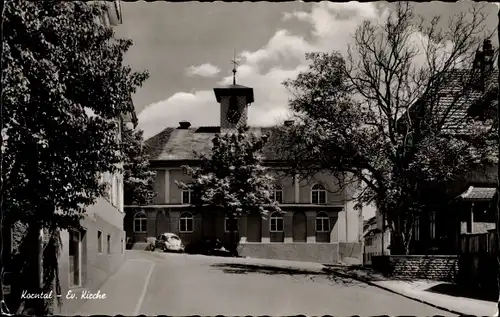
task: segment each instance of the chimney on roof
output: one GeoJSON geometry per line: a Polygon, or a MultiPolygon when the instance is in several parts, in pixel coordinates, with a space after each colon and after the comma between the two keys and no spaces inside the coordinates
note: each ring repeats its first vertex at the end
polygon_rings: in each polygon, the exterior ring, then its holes
{"type": "Polygon", "coordinates": [[[294,122],[294,120],[286,120],[285,122],[284,120],[284,125],[287,126],[292,126],[294,122]]]}
{"type": "Polygon", "coordinates": [[[187,121],[182,121],[178,123],[180,124],[179,125],[178,129],[188,129],[191,125],[191,123],[187,121]]]}
{"type": "Polygon", "coordinates": [[[494,50],[492,45],[491,40],[487,39],[483,41],[482,50],[480,49],[476,50],[475,58],[473,64],[473,68],[479,72],[479,77],[477,82],[477,88],[484,91],[487,87],[491,81],[491,73],[494,68],[494,50]]]}
{"type": "Polygon", "coordinates": [[[478,49],[475,54],[475,59],[474,57],[473,65],[474,69],[480,69],[483,65],[484,64],[483,62],[484,58],[483,53],[480,49],[478,49]]]}
{"type": "Polygon", "coordinates": [[[488,40],[484,40],[483,45],[482,52],[483,50],[483,59],[484,67],[486,71],[491,71],[493,70],[494,60],[494,50],[492,45],[491,40],[487,39],[488,40]]]}

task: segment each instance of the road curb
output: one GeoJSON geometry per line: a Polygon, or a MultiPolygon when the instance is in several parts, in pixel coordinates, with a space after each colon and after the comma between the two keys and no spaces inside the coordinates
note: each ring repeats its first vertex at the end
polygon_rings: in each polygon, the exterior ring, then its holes
{"type": "Polygon", "coordinates": [[[343,277],[350,278],[357,280],[364,283],[392,293],[430,306],[438,309],[462,316],[466,316],[471,315],[466,313],[456,311],[443,306],[437,305],[428,301],[396,291],[387,287],[379,285],[373,282],[368,279],[355,275],[343,273],[327,267],[324,267],[323,270],[343,277]]]}

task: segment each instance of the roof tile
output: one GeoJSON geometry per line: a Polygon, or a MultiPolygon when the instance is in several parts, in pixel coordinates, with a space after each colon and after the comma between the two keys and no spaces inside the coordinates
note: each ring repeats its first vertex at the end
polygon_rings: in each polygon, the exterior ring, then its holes
{"type": "MultiPolygon", "coordinates": [[[[149,159],[158,161],[167,160],[187,160],[196,159],[195,153],[209,153],[212,147],[212,141],[216,134],[220,132],[220,127],[208,126],[192,127],[186,129],[178,129],[169,127],[156,135],[150,138],[145,142],[149,159]]],[[[270,134],[269,140],[262,151],[264,158],[268,160],[276,159],[276,155],[272,144],[278,141],[278,129],[271,127],[250,127],[249,132],[254,133],[258,136],[265,134],[270,134]]]]}
{"type": "Polygon", "coordinates": [[[460,195],[463,200],[492,200],[496,192],[496,188],[494,187],[480,187],[470,186],[468,190],[462,194],[460,195]]]}

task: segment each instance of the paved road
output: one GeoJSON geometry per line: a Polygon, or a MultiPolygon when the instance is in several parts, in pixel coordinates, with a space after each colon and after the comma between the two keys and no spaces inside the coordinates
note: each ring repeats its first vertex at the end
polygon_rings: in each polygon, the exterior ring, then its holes
{"type": "Polygon", "coordinates": [[[274,262],[269,260],[247,259],[233,259],[199,256],[143,252],[132,255],[154,262],[144,295],[139,297],[138,314],[153,315],[161,314],[174,315],[270,315],[274,316],[303,314],[308,315],[383,315],[414,315],[423,316],[442,315],[449,316],[449,313],[405,298],[353,280],[335,277],[321,273],[319,265],[292,263],[290,268],[283,267],[285,261],[274,262]],[[304,268],[317,271],[305,273],[304,268]]]}

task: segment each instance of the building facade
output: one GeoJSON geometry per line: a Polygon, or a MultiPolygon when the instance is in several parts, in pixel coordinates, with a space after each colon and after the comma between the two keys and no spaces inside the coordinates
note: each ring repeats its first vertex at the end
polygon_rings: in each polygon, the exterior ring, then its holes
{"type": "Polygon", "coordinates": [[[379,223],[381,220],[380,214],[371,218],[364,222],[363,229],[363,240],[364,244],[363,249],[363,256],[364,254],[363,264],[368,265],[372,264],[372,256],[389,255],[390,253],[389,247],[390,243],[390,232],[386,227],[385,232],[383,232],[379,223]]]}
{"type": "MultiPolygon", "coordinates": [[[[361,211],[354,208],[355,188],[340,189],[336,181],[329,173],[317,173],[312,181],[301,180],[300,175],[291,176],[281,172],[286,166],[286,162],[278,161],[273,156],[273,144],[279,141],[277,129],[260,127],[250,127],[250,131],[258,135],[271,134],[264,152],[264,165],[270,166],[270,172],[276,179],[276,190],[273,196],[279,202],[284,214],[272,214],[264,220],[260,214],[250,214],[237,220],[237,238],[239,242],[238,251],[241,256],[309,261],[324,263],[334,263],[351,260],[360,262],[362,258],[361,238],[362,234],[362,218],[361,211]]],[[[169,127],[146,141],[151,166],[156,172],[155,188],[157,195],[153,203],[147,206],[126,206],[127,211],[125,229],[135,248],[144,249],[149,241],[165,232],[177,233],[186,245],[206,237],[216,237],[228,245],[229,241],[228,219],[221,211],[207,212],[199,212],[191,204],[191,193],[178,188],[175,181],[189,182],[191,177],[183,173],[182,165],[196,165],[196,159],[193,155],[193,151],[209,153],[215,134],[235,132],[239,126],[246,125],[248,107],[253,101],[253,89],[232,83],[234,85],[214,89],[216,101],[220,104],[220,127],[192,127],[188,121],[180,122],[177,128],[169,127]]]]}

